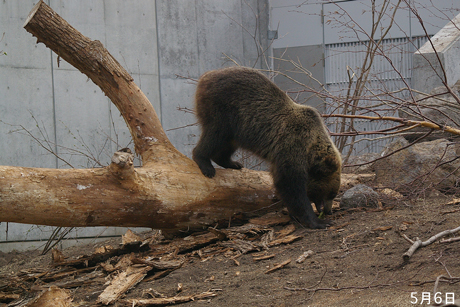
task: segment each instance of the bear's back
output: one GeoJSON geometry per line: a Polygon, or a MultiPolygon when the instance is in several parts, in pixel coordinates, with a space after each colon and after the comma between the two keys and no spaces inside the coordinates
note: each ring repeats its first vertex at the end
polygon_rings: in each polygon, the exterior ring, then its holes
{"type": "Polygon", "coordinates": [[[315,139],[327,133],[325,129],[311,129],[311,126],[324,126],[321,116],[316,109],[294,103],[287,94],[261,73],[254,69],[242,67],[231,67],[207,72],[200,78],[196,94],[196,106],[197,116],[201,125],[218,129],[228,129],[238,145],[257,154],[263,158],[272,161],[279,155],[286,151],[296,152],[300,154],[309,149],[304,146],[311,142],[305,141],[315,139]],[[321,135],[317,135],[319,130],[321,135]]]}

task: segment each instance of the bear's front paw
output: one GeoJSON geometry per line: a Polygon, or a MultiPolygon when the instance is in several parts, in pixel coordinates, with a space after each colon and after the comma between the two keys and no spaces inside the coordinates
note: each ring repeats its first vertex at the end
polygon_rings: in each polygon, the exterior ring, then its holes
{"type": "Polygon", "coordinates": [[[243,168],[243,165],[241,163],[234,161],[232,161],[228,168],[235,169],[239,169],[243,168]]]}
{"type": "Polygon", "coordinates": [[[213,178],[215,176],[216,172],[215,168],[211,166],[212,167],[204,167],[200,166],[200,169],[204,176],[208,177],[209,178],[213,178]]]}
{"type": "Polygon", "coordinates": [[[324,229],[327,227],[332,225],[332,222],[326,219],[320,219],[315,215],[312,217],[308,217],[303,220],[305,221],[298,221],[302,224],[312,229],[324,229]]]}
{"type": "Polygon", "coordinates": [[[315,229],[324,229],[327,227],[332,225],[332,222],[326,219],[318,219],[314,221],[310,221],[309,224],[310,228],[315,229]]]}

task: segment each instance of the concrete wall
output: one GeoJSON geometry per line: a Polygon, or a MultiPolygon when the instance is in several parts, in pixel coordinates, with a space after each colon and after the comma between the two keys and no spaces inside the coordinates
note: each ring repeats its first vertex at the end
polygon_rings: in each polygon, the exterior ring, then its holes
{"type": "MultiPolygon", "coordinates": [[[[84,35],[101,41],[108,50],[128,71],[154,106],[171,141],[182,152],[189,154],[199,135],[193,114],[178,110],[178,108],[193,109],[194,82],[176,77],[178,75],[196,79],[205,71],[235,64],[224,57],[224,53],[241,65],[262,67],[264,62],[255,43],[259,40],[265,50],[268,24],[268,0],[222,0],[216,1],[194,0],[84,0],[80,1],[64,0],[47,0],[46,3],[84,35]]],[[[95,85],[84,75],[62,60],[58,64],[57,57],[22,28],[27,15],[37,1],[29,0],[6,0],[0,2],[0,34],[5,33],[0,43],[0,49],[8,54],[0,56],[0,153],[0,165],[60,168],[74,167],[79,168],[107,166],[113,152],[122,147],[133,147],[128,130],[118,111],[95,85]],[[62,160],[49,152],[56,152],[62,160]]],[[[0,251],[6,251],[24,245],[21,240],[29,240],[33,246],[42,245],[35,240],[46,240],[54,228],[0,222],[0,251]]],[[[119,235],[125,232],[124,228],[79,228],[71,237],[82,237],[119,235]]]]}
{"type": "Polygon", "coordinates": [[[178,77],[179,76],[196,79],[206,71],[222,67],[235,65],[229,58],[241,65],[262,68],[264,64],[264,57],[258,57],[258,47],[252,36],[260,41],[265,50],[267,45],[266,40],[268,25],[268,2],[259,0],[243,1],[212,1],[200,0],[194,1],[172,0],[157,1],[158,40],[160,71],[162,124],[173,144],[182,152],[190,156],[191,152],[199,137],[199,130],[197,126],[190,126],[197,122],[193,114],[178,110],[178,108],[193,109],[193,98],[195,83],[178,77]],[[188,126],[182,129],[177,128],[188,126]]]}
{"type": "Polygon", "coordinates": [[[322,45],[310,45],[308,46],[301,46],[286,48],[278,48],[273,50],[274,59],[274,70],[281,72],[283,73],[278,75],[274,79],[278,86],[287,92],[296,102],[313,106],[321,111],[325,111],[324,106],[324,101],[315,94],[321,91],[321,84],[325,84],[324,67],[324,63],[323,59],[324,51],[322,45]]]}

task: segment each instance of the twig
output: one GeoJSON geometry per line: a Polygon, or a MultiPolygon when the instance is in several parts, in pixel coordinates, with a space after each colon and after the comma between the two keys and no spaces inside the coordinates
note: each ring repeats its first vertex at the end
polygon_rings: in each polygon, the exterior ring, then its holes
{"type": "Polygon", "coordinates": [[[450,243],[458,241],[460,241],[460,237],[453,237],[455,238],[444,239],[440,240],[440,243],[450,243]]]}
{"type": "Polygon", "coordinates": [[[360,119],[375,120],[392,121],[401,123],[408,126],[418,125],[424,127],[451,133],[451,134],[460,135],[460,130],[449,126],[442,126],[432,123],[425,121],[419,121],[411,120],[404,118],[395,117],[389,116],[375,116],[355,115],[333,114],[324,114],[323,117],[335,117],[360,119]]]}
{"type": "Polygon", "coordinates": [[[266,271],[265,270],[265,274],[268,274],[274,272],[274,271],[284,267],[285,266],[291,262],[291,259],[289,259],[285,261],[277,265],[276,265],[272,268],[266,271]]]}
{"type": "Polygon", "coordinates": [[[213,297],[217,295],[216,293],[210,291],[199,294],[186,296],[179,296],[162,298],[140,299],[129,299],[123,302],[130,304],[130,306],[162,306],[167,305],[178,304],[196,300],[199,300],[213,297]]]}
{"type": "Polygon", "coordinates": [[[459,282],[460,282],[460,277],[449,277],[442,275],[441,275],[437,277],[434,285],[433,294],[437,293],[437,289],[439,284],[439,282],[448,282],[449,284],[453,284],[459,282]]]}
{"type": "Polygon", "coordinates": [[[292,291],[306,291],[310,292],[325,291],[339,291],[353,289],[360,290],[376,288],[393,286],[401,283],[401,281],[397,281],[397,282],[386,284],[369,285],[365,286],[349,286],[333,288],[293,288],[285,287],[284,289],[292,291]]]}
{"type": "Polygon", "coordinates": [[[419,238],[416,238],[415,242],[413,242],[413,244],[406,253],[403,254],[403,259],[404,261],[408,261],[413,254],[419,247],[423,247],[428,245],[434,242],[440,238],[449,234],[452,234],[457,232],[460,231],[460,226],[454,229],[448,230],[446,230],[441,232],[433,236],[426,241],[422,242],[419,238]]]}

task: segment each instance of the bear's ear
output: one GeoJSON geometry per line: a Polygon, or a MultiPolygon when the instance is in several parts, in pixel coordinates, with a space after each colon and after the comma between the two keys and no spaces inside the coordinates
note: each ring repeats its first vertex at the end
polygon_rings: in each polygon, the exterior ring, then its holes
{"type": "Polygon", "coordinates": [[[328,155],[320,160],[311,167],[310,171],[310,175],[317,178],[320,177],[324,176],[328,176],[338,171],[341,167],[341,162],[336,155],[328,155]]]}

